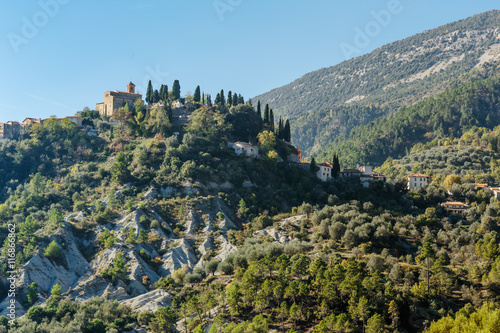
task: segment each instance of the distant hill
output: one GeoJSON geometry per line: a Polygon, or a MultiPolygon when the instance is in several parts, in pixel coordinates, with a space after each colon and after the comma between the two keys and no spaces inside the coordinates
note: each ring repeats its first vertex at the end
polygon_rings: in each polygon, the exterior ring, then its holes
{"type": "Polygon", "coordinates": [[[351,129],[367,123],[380,116],[395,113],[399,108],[413,104],[423,99],[471,81],[470,73],[481,70],[500,58],[500,11],[493,10],[431,30],[385,45],[368,54],[341,63],[333,67],[325,68],[309,73],[289,84],[253,98],[254,101],[260,100],[264,106],[267,102],[277,115],[294,118],[292,140],[302,148],[309,155],[337,137],[348,134],[351,129]]]}

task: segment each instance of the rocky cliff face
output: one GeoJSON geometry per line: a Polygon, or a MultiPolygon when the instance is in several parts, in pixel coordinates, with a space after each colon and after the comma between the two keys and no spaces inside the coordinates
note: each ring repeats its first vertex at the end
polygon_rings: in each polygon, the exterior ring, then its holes
{"type": "MultiPolygon", "coordinates": [[[[57,283],[61,286],[63,294],[73,300],[84,302],[93,297],[102,297],[124,303],[139,311],[155,311],[158,307],[171,304],[171,295],[163,290],[153,288],[154,283],[161,278],[172,274],[175,270],[185,268],[188,272],[198,267],[203,268],[208,255],[222,261],[237,248],[228,241],[227,232],[237,227],[227,214],[229,210],[218,198],[210,197],[190,209],[180,222],[184,228],[182,235],[176,235],[170,226],[157,212],[150,208],[143,209],[138,208],[129,213],[123,213],[112,221],[104,225],[95,225],[90,235],[81,236],[74,224],[86,219],[82,211],[67,216],[62,228],[49,238],[49,242],[53,240],[62,245],[63,257],[56,261],[43,256],[43,245],[17,274],[21,293],[25,294],[29,285],[35,281],[41,304],[50,296],[52,287],[57,283]],[[127,278],[113,282],[100,276],[103,271],[113,266],[113,262],[119,253],[127,260],[127,278]],[[114,236],[117,242],[109,248],[100,250],[96,245],[100,234],[108,230],[114,236]],[[143,243],[131,243],[126,241],[132,228],[137,238],[141,229],[148,234],[148,241],[143,243]],[[159,226],[147,227],[140,221],[143,216],[158,221],[159,226]],[[217,217],[217,212],[222,212],[223,220],[217,217]],[[150,262],[153,257],[157,262],[156,266],[150,262]],[[88,253],[94,253],[89,258],[88,253]]],[[[146,200],[154,200],[159,194],[153,190],[148,190],[142,197],[146,200]]],[[[23,313],[25,309],[21,306],[17,308],[23,313]]],[[[171,190],[165,190],[166,194],[170,194],[171,190]]]]}

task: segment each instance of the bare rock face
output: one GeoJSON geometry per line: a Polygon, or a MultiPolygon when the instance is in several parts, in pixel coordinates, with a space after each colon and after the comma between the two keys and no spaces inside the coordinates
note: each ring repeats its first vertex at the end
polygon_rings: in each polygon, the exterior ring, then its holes
{"type": "Polygon", "coordinates": [[[61,286],[63,292],[67,291],[78,279],[83,273],[88,264],[87,261],[78,248],[77,242],[72,233],[67,228],[63,228],[50,238],[60,244],[64,243],[63,254],[61,261],[56,262],[43,256],[43,248],[26,263],[20,273],[18,286],[22,288],[26,288],[34,281],[37,285],[38,292],[45,295],[49,295],[53,285],[58,284],[61,286]]]}
{"type": "Polygon", "coordinates": [[[219,252],[215,258],[221,261],[224,261],[231,253],[236,251],[237,247],[231,244],[224,235],[221,235],[217,237],[217,241],[219,242],[220,246],[219,252]]]}
{"type": "Polygon", "coordinates": [[[77,287],[73,290],[80,296],[80,291],[85,291],[85,299],[96,296],[102,296],[106,297],[106,293],[112,293],[114,299],[123,299],[140,295],[149,291],[149,285],[145,286],[142,282],[144,276],[148,276],[150,284],[153,284],[161,278],[156,273],[145,261],[132,246],[125,246],[117,244],[102,253],[90,263],[84,275],[79,279],[77,287]],[[128,285],[123,284],[123,291],[115,288],[110,282],[100,277],[102,269],[112,266],[113,261],[119,252],[126,258],[129,272],[128,281],[128,285]]]}
{"type": "Polygon", "coordinates": [[[120,302],[121,303],[131,307],[134,310],[140,312],[147,311],[151,311],[153,312],[159,309],[160,307],[171,306],[172,299],[171,294],[162,289],[157,289],[146,293],[133,298],[128,299],[120,302]]]}
{"type": "Polygon", "coordinates": [[[101,296],[107,299],[117,300],[121,300],[129,297],[126,291],[126,285],[121,281],[117,281],[116,285],[111,284],[110,282],[97,275],[89,275],[86,279],[82,279],[76,286],[75,288],[70,291],[66,294],[70,298],[80,302],[83,302],[93,297],[101,296]]]}
{"type": "Polygon", "coordinates": [[[154,199],[158,196],[158,192],[153,188],[150,188],[145,194],[144,192],[143,199],[146,200],[150,200],[154,199]]]}
{"type": "Polygon", "coordinates": [[[183,239],[179,240],[174,240],[177,244],[175,247],[171,248],[168,252],[163,255],[163,265],[159,268],[158,273],[163,276],[170,275],[176,270],[182,268],[185,264],[189,269],[193,269],[198,261],[198,259],[193,251],[191,241],[188,239],[183,239]]]}
{"type": "MultiPolygon", "coordinates": [[[[121,230],[124,228],[131,229],[135,229],[135,235],[137,236],[139,232],[140,229],[146,229],[141,225],[140,220],[140,218],[145,215],[146,215],[144,211],[142,209],[138,208],[118,221],[115,225],[115,229],[119,235],[120,233],[121,235],[121,230]]],[[[127,235],[122,235],[125,239],[127,235]]]]}
{"type": "MultiPolygon", "coordinates": [[[[11,306],[10,299],[11,298],[7,297],[1,302],[0,303],[0,316],[5,316],[9,318],[8,315],[11,310],[7,307],[11,306]]],[[[15,313],[15,317],[17,318],[25,314],[26,310],[19,301],[19,297],[16,297],[15,302],[15,313]]]]}
{"type": "Polygon", "coordinates": [[[274,228],[268,228],[270,229],[260,230],[256,232],[255,233],[256,236],[265,237],[267,236],[271,238],[275,241],[281,244],[285,244],[289,242],[291,240],[287,233],[281,230],[277,230],[274,228]]]}

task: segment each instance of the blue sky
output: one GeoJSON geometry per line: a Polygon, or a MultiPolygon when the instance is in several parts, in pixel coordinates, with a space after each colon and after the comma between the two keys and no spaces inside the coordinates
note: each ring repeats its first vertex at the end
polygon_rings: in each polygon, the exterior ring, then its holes
{"type": "Polygon", "coordinates": [[[183,95],[200,84],[202,90],[213,95],[221,89],[235,91],[248,98],[288,83],[308,72],[337,64],[349,57],[367,53],[380,46],[444,24],[492,9],[499,9],[498,1],[487,0],[479,1],[382,0],[358,0],[354,1],[326,0],[187,0],[100,0],[28,0],[24,1],[0,1],[0,121],[21,120],[27,117],[71,116],[88,105],[93,110],[96,102],[102,102],[105,90],[123,90],[131,79],[144,94],[147,82],[150,78],[157,89],[164,82],[171,88],[173,81],[179,78],[183,95]],[[375,21],[372,11],[379,13],[383,10],[389,13],[378,27],[374,27],[365,45],[355,44],[356,29],[364,29],[375,21]],[[341,45],[357,47],[355,51],[348,54],[342,51],[341,45]]]}

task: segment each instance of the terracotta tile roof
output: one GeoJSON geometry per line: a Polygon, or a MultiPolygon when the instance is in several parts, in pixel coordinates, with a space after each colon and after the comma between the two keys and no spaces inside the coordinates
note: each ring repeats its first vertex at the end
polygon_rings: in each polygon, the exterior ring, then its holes
{"type": "Polygon", "coordinates": [[[468,205],[462,202],[454,201],[450,201],[452,202],[445,202],[440,204],[443,205],[457,205],[468,206],[468,205]]]}
{"type": "Polygon", "coordinates": [[[419,177],[426,178],[430,178],[430,176],[423,174],[419,173],[415,173],[415,174],[408,176],[411,177],[419,177]]]}

